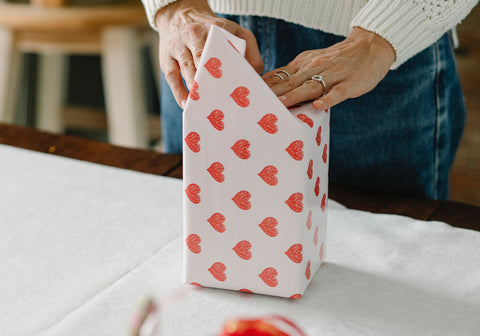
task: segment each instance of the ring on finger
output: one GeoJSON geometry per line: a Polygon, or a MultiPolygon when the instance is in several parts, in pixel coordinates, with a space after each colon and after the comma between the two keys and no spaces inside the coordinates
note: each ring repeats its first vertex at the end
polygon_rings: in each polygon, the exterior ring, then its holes
{"type": "Polygon", "coordinates": [[[278,73],[276,73],[271,77],[275,76],[279,77],[282,81],[285,79],[281,74],[277,72],[278,73]]]}
{"type": "Polygon", "coordinates": [[[322,97],[326,95],[327,91],[327,87],[325,82],[323,76],[319,74],[318,74],[311,76],[311,79],[322,84],[323,90],[322,97]]]}
{"type": "Polygon", "coordinates": [[[279,70],[276,74],[278,74],[282,73],[288,78],[292,77],[291,76],[287,71],[283,70],[279,70]]]}

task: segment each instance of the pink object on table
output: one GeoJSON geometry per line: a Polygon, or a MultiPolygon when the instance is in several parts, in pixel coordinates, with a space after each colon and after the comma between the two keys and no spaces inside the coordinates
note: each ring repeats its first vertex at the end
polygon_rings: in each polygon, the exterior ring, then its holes
{"type": "Polygon", "coordinates": [[[244,58],[245,42],[220,28],[211,27],[184,114],[184,242],[184,281],[204,286],[238,290],[299,299],[319,267],[325,254],[327,213],[329,128],[329,111],[318,111],[309,103],[288,110],[244,58]]]}

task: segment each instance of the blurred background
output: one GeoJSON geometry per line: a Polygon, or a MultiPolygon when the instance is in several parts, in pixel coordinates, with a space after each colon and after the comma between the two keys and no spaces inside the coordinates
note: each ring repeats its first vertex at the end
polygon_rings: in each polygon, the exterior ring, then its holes
{"type": "MultiPolygon", "coordinates": [[[[161,151],[160,132],[157,45],[155,32],[148,27],[140,0],[0,0],[0,120],[56,132],[60,132],[131,147],[143,147],[161,151]],[[14,101],[8,99],[13,93],[15,97],[14,101]]],[[[480,206],[480,7],[479,4],[457,28],[460,46],[456,52],[458,69],[467,105],[467,122],[465,132],[451,172],[451,199],[480,206]]]]}

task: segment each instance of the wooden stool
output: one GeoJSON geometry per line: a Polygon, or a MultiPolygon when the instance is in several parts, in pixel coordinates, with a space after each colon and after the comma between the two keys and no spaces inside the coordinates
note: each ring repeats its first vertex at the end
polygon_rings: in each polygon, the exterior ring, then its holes
{"type": "Polygon", "coordinates": [[[88,7],[81,6],[75,7],[62,6],[65,0],[32,0],[43,5],[27,4],[13,4],[0,1],[0,122],[12,122],[14,118],[14,111],[18,88],[22,52],[34,52],[40,55],[37,110],[38,128],[59,133],[63,129],[61,114],[66,83],[66,54],[97,54],[101,55],[109,138],[113,144],[131,147],[146,147],[148,140],[145,103],[140,50],[142,42],[146,41],[145,37],[150,31],[146,21],[145,13],[140,1],[129,1],[123,4],[88,7]]]}

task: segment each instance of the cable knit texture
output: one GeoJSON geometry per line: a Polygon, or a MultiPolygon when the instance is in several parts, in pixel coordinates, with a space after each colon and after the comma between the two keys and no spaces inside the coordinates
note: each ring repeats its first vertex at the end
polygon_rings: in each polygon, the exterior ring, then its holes
{"type": "MultiPolygon", "coordinates": [[[[209,0],[210,5],[215,12],[224,14],[253,15],[265,16],[277,18],[338,35],[347,36],[353,27],[359,27],[376,33],[390,42],[396,53],[396,59],[392,69],[397,67],[416,54],[432,44],[464,18],[479,0],[352,0],[209,0]]],[[[157,10],[177,0],[142,0],[144,4],[151,25],[155,30],[154,19],[157,10]]]]}

